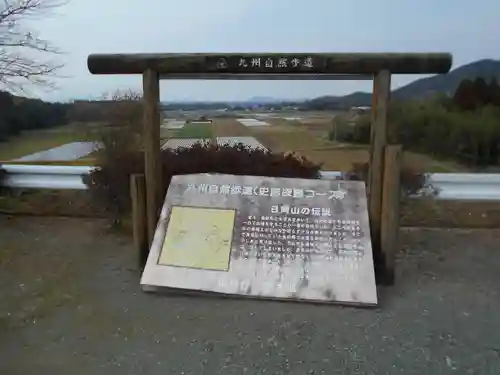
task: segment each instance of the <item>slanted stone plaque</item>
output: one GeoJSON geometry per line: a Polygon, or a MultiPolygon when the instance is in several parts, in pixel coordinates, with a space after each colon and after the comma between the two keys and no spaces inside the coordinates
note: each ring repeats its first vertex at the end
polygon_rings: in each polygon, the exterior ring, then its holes
{"type": "Polygon", "coordinates": [[[319,302],[373,305],[377,304],[377,297],[364,182],[357,181],[338,181],[227,175],[193,174],[172,177],[141,283],[144,290],[151,291],[166,288],[259,298],[294,300],[319,302]]]}

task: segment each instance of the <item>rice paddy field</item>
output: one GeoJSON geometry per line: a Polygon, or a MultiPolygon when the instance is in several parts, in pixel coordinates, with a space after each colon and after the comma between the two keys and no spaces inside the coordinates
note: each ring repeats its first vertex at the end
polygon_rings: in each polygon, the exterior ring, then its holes
{"type": "MultiPolygon", "coordinates": [[[[179,116],[175,117],[170,114],[164,114],[165,119],[160,126],[161,141],[159,146],[164,148],[187,147],[197,142],[208,141],[215,141],[219,144],[229,144],[244,143],[251,147],[265,148],[273,152],[294,153],[321,164],[323,170],[338,171],[347,171],[356,163],[366,162],[369,157],[369,146],[347,144],[330,141],[328,136],[335,113],[245,113],[224,114],[224,117],[208,117],[208,121],[197,121],[179,116]]],[[[26,133],[0,144],[0,163],[18,163],[60,165],[91,165],[95,162],[94,155],[91,151],[95,146],[96,135],[104,125],[91,123],[80,123],[43,131],[26,133]]],[[[494,202],[419,202],[413,202],[403,209],[403,224],[410,225],[475,227],[495,227],[500,224],[500,206],[494,202]]],[[[61,191],[25,191],[17,194],[15,198],[0,198],[0,211],[47,214],[92,215],[95,209],[83,192],[61,191]],[[48,200],[54,204],[47,205],[48,200]]],[[[428,155],[411,152],[404,152],[404,164],[425,172],[469,172],[467,167],[451,161],[437,160],[428,155]]]]}

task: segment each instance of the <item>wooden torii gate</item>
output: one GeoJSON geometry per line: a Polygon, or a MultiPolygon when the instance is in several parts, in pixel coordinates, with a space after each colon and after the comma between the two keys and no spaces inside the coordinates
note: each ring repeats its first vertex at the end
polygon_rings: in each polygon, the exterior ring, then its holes
{"type": "Polygon", "coordinates": [[[147,225],[148,240],[151,245],[163,199],[162,172],[160,156],[160,100],[159,79],[252,80],[304,80],[373,79],[373,97],[369,177],[367,186],[369,214],[373,249],[384,254],[386,281],[391,285],[394,281],[394,255],[399,224],[399,180],[401,147],[397,145],[387,146],[387,118],[390,93],[391,74],[440,74],[449,72],[452,64],[452,55],[447,53],[235,53],[228,54],[217,53],[173,54],[92,54],[88,56],[88,69],[93,74],[139,74],[143,76],[145,171],[147,225]]]}

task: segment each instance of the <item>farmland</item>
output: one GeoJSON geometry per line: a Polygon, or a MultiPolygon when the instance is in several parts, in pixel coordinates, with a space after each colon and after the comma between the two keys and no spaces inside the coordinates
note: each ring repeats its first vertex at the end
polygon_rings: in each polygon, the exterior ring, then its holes
{"type": "MultiPolygon", "coordinates": [[[[328,136],[335,113],[320,112],[307,114],[287,113],[280,114],[238,113],[230,114],[226,113],[224,117],[208,116],[213,123],[186,123],[186,113],[180,115],[164,114],[165,117],[175,118],[179,125],[174,130],[162,125],[160,129],[161,145],[165,147],[172,147],[189,145],[198,140],[217,140],[218,144],[241,142],[246,143],[253,147],[260,145],[274,152],[291,152],[305,157],[317,163],[322,163],[322,170],[346,171],[352,168],[352,164],[366,162],[369,157],[369,147],[364,145],[355,145],[330,141],[328,136]],[[255,120],[250,127],[243,124],[241,118],[255,119],[267,125],[254,126],[255,120]]],[[[489,202],[415,201],[402,210],[402,225],[415,225],[469,227],[495,227],[500,221],[500,209],[496,203],[489,202]]],[[[9,198],[0,198],[0,209],[4,212],[13,212],[36,213],[46,215],[56,214],[92,216],[96,212],[96,208],[83,191],[37,191],[31,190],[9,198]]],[[[29,132],[0,144],[0,160],[16,159],[26,155],[73,142],[94,140],[103,125],[92,123],[80,123],[38,132],[29,132]]],[[[469,172],[467,167],[451,161],[437,160],[427,155],[413,152],[404,152],[404,161],[406,165],[425,172],[469,172]]],[[[52,160],[29,162],[39,164],[94,165],[95,160],[92,154],[73,161],[52,160]]]]}
{"type": "MultiPolygon", "coordinates": [[[[328,134],[332,127],[332,120],[337,113],[320,112],[314,113],[277,113],[264,114],[256,113],[226,113],[224,117],[211,117],[212,123],[198,123],[194,121],[182,121],[191,114],[165,113],[165,117],[175,116],[176,127],[172,128],[162,125],[160,129],[162,145],[170,139],[210,139],[214,137],[253,137],[261,144],[273,152],[292,152],[305,157],[316,163],[322,163],[325,170],[349,170],[353,163],[359,163],[368,161],[369,151],[368,146],[347,144],[329,141],[328,134]]],[[[0,160],[5,161],[11,160],[73,142],[91,140],[102,125],[91,123],[78,123],[48,130],[27,132],[0,144],[0,160]]],[[[436,160],[427,155],[406,151],[404,158],[406,164],[420,170],[427,172],[446,172],[467,171],[466,167],[453,162],[436,160]]],[[[91,158],[85,158],[91,162],[91,158]]]]}
{"type": "Polygon", "coordinates": [[[50,150],[73,143],[82,142],[93,142],[96,138],[96,132],[100,130],[104,125],[97,123],[74,123],[44,130],[36,130],[26,131],[3,142],[0,142],[0,162],[7,162],[28,156],[37,153],[50,150]]]}
{"type": "MultiPolygon", "coordinates": [[[[345,171],[350,169],[353,163],[360,163],[368,161],[370,147],[362,145],[355,145],[333,142],[328,139],[328,133],[332,127],[332,120],[336,113],[328,113],[294,114],[292,113],[263,115],[256,113],[251,117],[242,118],[241,114],[235,113],[232,119],[228,116],[223,118],[214,117],[211,124],[197,124],[187,123],[180,129],[161,129],[162,140],[166,141],[171,138],[195,138],[208,139],[212,137],[253,137],[260,143],[273,152],[292,152],[305,157],[317,163],[322,163],[325,170],[338,170],[345,171]]],[[[411,152],[404,152],[405,164],[426,172],[448,172],[467,171],[466,167],[453,162],[436,160],[427,155],[411,152]]]]}

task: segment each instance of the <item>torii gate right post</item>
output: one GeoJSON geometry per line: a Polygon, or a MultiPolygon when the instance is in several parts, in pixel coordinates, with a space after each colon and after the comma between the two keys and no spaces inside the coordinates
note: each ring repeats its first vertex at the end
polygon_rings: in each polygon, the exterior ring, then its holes
{"type": "Polygon", "coordinates": [[[369,178],[367,184],[368,202],[372,242],[374,253],[383,253],[388,283],[392,283],[394,279],[394,255],[399,224],[399,193],[400,147],[387,147],[387,122],[391,80],[391,74],[443,74],[450,70],[452,63],[452,56],[447,53],[248,53],[211,53],[175,54],[94,54],[88,56],[88,69],[93,74],[139,74],[143,75],[144,106],[145,181],[147,210],[147,223],[142,223],[141,228],[147,228],[149,246],[151,245],[163,199],[163,182],[161,174],[160,146],[159,79],[297,80],[373,79],[373,97],[369,178]],[[256,58],[275,61],[307,61],[311,63],[302,65],[285,65],[275,64],[250,68],[240,65],[240,61],[248,61],[256,58]],[[384,171],[384,161],[387,157],[391,169],[384,171]]]}

